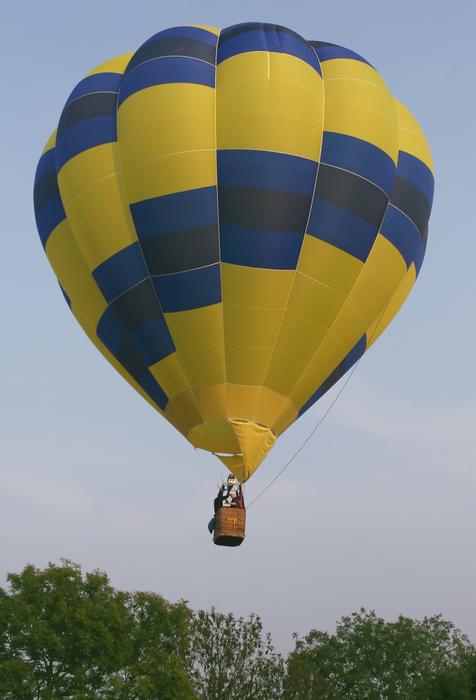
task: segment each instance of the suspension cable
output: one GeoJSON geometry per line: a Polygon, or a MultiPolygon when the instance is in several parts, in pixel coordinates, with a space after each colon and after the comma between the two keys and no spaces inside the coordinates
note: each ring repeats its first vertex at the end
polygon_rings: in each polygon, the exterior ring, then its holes
{"type": "MultiPolygon", "coordinates": [[[[258,494],[250,503],[247,507],[248,509],[267,492],[293,462],[303,449],[329,414],[346,387],[360,363],[365,353],[364,352],[354,365],[348,375],[345,381],[329,406],[300,446],[287,462],[268,484],[258,494]]],[[[379,319],[369,339],[369,343],[374,336],[386,311],[390,301],[390,298],[383,310],[379,319]]]]}
{"type": "Polygon", "coordinates": [[[288,461],[268,484],[265,488],[263,488],[247,507],[248,510],[258,499],[262,497],[271,486],[277,481],[287,468],[288,468],[310,440],[314,434],[330,412],[350,380],[358,365],[361,358],[359,360],[354,366],[336,396],[331,403],[322,416],[300,446],[294,453],[288,461]]]}

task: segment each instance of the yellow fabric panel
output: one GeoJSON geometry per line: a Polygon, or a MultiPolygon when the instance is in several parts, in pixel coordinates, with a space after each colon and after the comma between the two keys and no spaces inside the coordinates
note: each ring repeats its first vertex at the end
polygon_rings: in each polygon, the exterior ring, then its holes
{"type": "Polygon", "coordinates": [[[325,98],[324,130],[341,133],[362,139],[384,150],[396,163],[398,156],[397,114],[393,99],[384,82],[372,68],[362,62],[346,59],[335,59],[323,63],[325,98]]]}
{"type": "Polygon", "coordinates": [[[280,332],[276,344],[276,348],[281,350],[289,355],[302,360],[308,362],[312,356],[318,344],[325,334],[327,329],[323,326],[312,322],[302,316],[297,314],[290,310],[287,310],[284,316],[280,332]]]}
{"type": "Polygon", "coordinates": [[[147,199],[183,191],[212,186],[216,185],[216,174],[215,151],[207,150],[199,151],[197,150],[160,156],[156,159],[147,161],[130,168],[125,160],[125,177],[129,201],[133,203],[147,199]]]}
{"type": "Polygon", "coordinates": [[[180,84],[173,83],[153,86],[134,93],[121,104],[118,113],[118,140],[130,203],[154,197],[216,184],[215,115],[215,90],[207,86],[184,83],[180,84]]]}
{"type": "Polygon", "coordinates": [[[228,455],[218,454],[214,455],[224,464],[225,464],[230,471],[233,471],[233,467],[241,466],[243,462],[243,456],[240,454],[232,454],[228,455]]]}
{"type": "MultiPolygon", "coordinates": [[[[348,301],[349,292],[354,286],[362,273],[363,263],[352,256],[310,235],[306,235],[297,270],[287,306],[287,311],[265,381],[266,386],[285,395],[292,395],[294,403],[299,406],[292,393],[306,373],[308,365],[319,351],[321,343],[324,343],[329,329],[333,326],[348,301]]],[[[326,349],[324,344],[324,354],[328,365],[332,365],[332,349],[326,349]]],[[[364,317],[360,316],[361,336],[367,324],[364,317]]],[[[343,350],[346,346],[346,337],[340,340],[338,347],[343,350]]],[[[364,303],[361,299],[361,290],[357,286],[357,293],[360,303],[364,303]]],[[[341,335],[348,332],[344,322],[341,335]]],[[[306,398],[312,394],[318,385],[314,385],[306,398]]],[[[311,386],[308,381],[304,393],[311,386]]]]}
{"type": "Polygon", "coordinates": [[[351,289],[363,266],[362,261],[340,249],[309,234],[305,234],[304,240],[298,264],[298,271],[334,289],[347,293],[351,289]]]}
{"type": "Polygon", "coordinates": [[[307,367],[308,362],[282,352],[278,349],[275,349],[265,380],[266,387],[270,389],[286,396],[290,394],[291,391],[307,367]]]}
{"type": "Polygon", "coordinates": [[[57,130],[55,129],[52,133],[44,147],[42,153],[42,155],[48,151],[55,146],[56,142],[56,138],[57,130]]]}
{"type": "Polygon", "coordinates": [[[243,481],[245,474],[245,469],[242,455],[224,455],[216,454],[216,456],[239,481],[243,481]]]}
{"type": "MultiPolygon", "coordinates": [[[[365,265],[363,270],[351,293],[349,298],[354,302],[361,315],[366,320],[366,325],[370,324],[377,315],[382,312],[389,298],[387,287],[381,276],[376,274],[371,268],[365,265]]],[[[402,271],[402,277],[405,272],[405,265],[402,271]]]]}
{"type": "MultiPolygon", "coordinates": [[[[289,390],[292,400],[297,406],[301,406],[344,358],[363,334],[378,314],[381,314],[391,295],[405,274],[406,268],[405,262],[400,254],[388,240],[379,234],[365,265],[346,253],[339,256],[339,262],[349,265],[347,274],[340,280],[340,285],[347,288],[345,294],[319,284],[302,275],[298,271],[288,307],[314,321],[330,328],[326,336],[316,338],[315,352],[308,366],[294,387],[289,390]]],[[[332,267],[331,260],[326,258],[321,264],[327,263],[322,272],[331,276],[333,272],[336,280],[339,267],[332,267]]],[[[331,247],[324,243],[323,251],[331,256],[337,255],[331,247]]]]}
{"type": "Polygon", "coordinates": [[[184,392],[189,388],[189,384],[185,374],[179,361],[176,352],[174,352],[150,367],[150,371],[166,394],[170,399],[184,392]]]}
{"type": "Polygon", "coordinates": [[[407,270],[405,262],[402,256],[395,246],[385,237],[380,232],[377,236],[365,265],[368,268],[372,269],[374,273],[378,275],[381,281],[385,286],[387,293],[387,300],[396,289],[407,270]]]}
{"type": "Polygon", "coordinates": [[[84,192],[103,180],[117,176],[120,170],[119,156],[116,142],[108,142],[83,151],[65,163],[58,174],[58,182],[62,191],[71,198],[79,196],[84,192]]]}
{"type": "Polygon", "coordinates": [[[372,323],[374,319],[380,317],[391,296],[394,292],[407,272],[406,263],[397,249],[382,235],[378,234],[368,259],[363,268],[362,272],[352,290],[350,296],[366,319],[368,324],[372,323]]]}
{"type": "Polygon", "coordinates": [[[383,314],[379,315],[367,331],[367,349],[376,341],[393,319],[400,309],[412,289],[416,279],[416,272],[414,264],[412,263],[391,298],[383,314]]]}
{"type": "Polygon", "coordinates": [[[188,150],[215,149],[214,128],[215,90],[209,86],[187,83],[168,83],[151,86],[135,92],[119,106],[119,132],[125,137],[124,151],[131,163],[154,159],[159,156],[188,150]],[[140,124],[140,133],[135,131],[140,124]]]}
{"type": "Polygon", "coordinates": [[[196,24],[191,24],[193,25],[188,25],[190,26],[205,30],[217,36],[219,36],[221,29],[214,27],[206,25],[196,24]]]}
{"type": "Polygon", "coordinates": [[[177,348],[193,348],[214,345],[224,342],[223,327],[223,312],[221,303],[195,309],[164,314],[167,325],[177,348]]]}
{"type": "Polygon", "coordinates": [[[107,305],[105,300],[99,291],[83,259],[67,219],[63,220],[54,230],[47,240],[46,249],[46,254],[59,282],[74,305],[79,315],[84,318],[91,328],[96,328],[97,324],[107,305]]]}
{"type": "Polygon", "coordinates": [[[243,459],[243,469],[239,475],[237,475],[240,481],[244,482],[250,477],[261,463],[274,444],[276,439],[275,435],[267,428],[252,421],[243,421],[230,419],[230,423],[235,433],[243,459]]]}
{"type": "MultiPolygon", "coordinates": [[[[285,395],[291,395],[294,389],[299,383],[309,364],[345,302],[349,290],[362,269],[362,264],[353,257],[311,236],[306,235],[297,270],[279,336],[265,380],[266,387],[285,395]],[[328,282],[340,285],[346,292],[328,286],[328,282]],[[313,276],[301,273],[302,268],[313,276]],[[319,278],[325,279],[324,284],[319,278]]],[[[281,416],[279,430],[285,429],[289,423],[289,416],[281,416]]]]}
{"type": "Polygon", "coordinates": [[[195,347],[177,347],[177,354],[181,365],[191,386],[194,388],[204,385],[221,383],[225,381],[225,361],[224,346],[222,342],[221,344],[213,346],[195,347]]]}
{"type": "Polygon", "coordinates": [[[325,83],[332,80],[352,80],[366,82],[378,89],[382,90],[387,93],[388,89],[383,77],[371,66],[361,61],[345,58],[340,58],[323,61],[321,65],[322,72],[325,83]]]}
{"type": "Polygon", "coordinates": [[[398,116],[399,134],[399,146],[400,150],[404,151],[418,158],[427,165],[432,172],[434,169],[432,155],[428,143],[422,130],[416,119],[406,107],[395,98],[394,99],[398,116]]]}
{"type": "Polygon", "coordinates": [[[261,51],[238,54],[217,65],[217,142],[220,149],[256,149],[288,153],[319,161],[322,138],[323,96],[322,79],[314,69],[302,60],[287,54],[261,51]]]}
{"type": "Polygon", "coordinates": [[[282,314],[282,309],[262,309],[254,307],[240,306],[234,305],[225,301],[223,305],[225,336],[227,342],[236,345],[246,345],[252,347],[270,347],[274,346],[281,322],[282,314]]]}
{"type": "Polygon", "coordinates": [[[111,72],[116,73],[123,74],[129,62],[133,55],[133,53],[131,52],[120,55],[102,63],[88,73],[86,77],[99,73],[106,72],[111,72]]]}
{"type": "Polygon", "coordinates": [[[250,386],[235,384],[228,382],[226,386],[228,415],[236,418],[251,419],[255,419],[255,407],[261,391],[261,386],[250,386]]]}
{"type": "Polygon", "coordinates": [[[76,308],[74,304],[72,304],[71,310],[74,316],[90,340],[106,359],[122,377],[126,381],[157,411],[162,415],[164,415],[162,410],[155,404],[149,396],[131,376],[103,344],[98,338],[94,330],[88,324],[86,320],[76,308]]]}
{"type": "Polygon", "coordinates": [[[183,434],[187,436],[192,427],[203,422],[203,418],[201,414],[197,403],[194,394],[189,390],[175,397],[167,403],[164,413],[166,418],[183,434]]]}
{"type": "Polygon", "coordinates": [[[259,394],[254,413],[252,415],[254,421],[263,425],[268,426],[277,436],[280,432],[281,423],[291,420],[297,419],[297,412],[295,404],[289,398],[263,386],[259,390],[259,394]]]}
{"type": "Polygon", "coordinates": [[[207,384],[218,384],[225,381],[225,361],[222,303],[191,310],[164,314],[165,319],[175,345],[181,366],[189,382],[192,387],[201,386],[207,384]]]}
{"type": "Polygon", "coordinates": [[[376,317],[381,316],[390,297],[406,273],[406,265],[398,250],[379,233],[365,266],[360,264],[360,272],[356,278],[352,287],[345,295],[341,293],[336,298],[335,291],[321,285],[316,287],[321,293],[321,304],[316,308],[316,290],[308,287],[317,283],[304,277],[298,273],[291,297],[295,304],[295,310],[307,308],[306,316],[311,310],[318,311],[320,320],[325,318],[330,328],[327,334],[317,340],[315,353],[301,377],[290,391],[290,395],[296,406],[301,406],[345,357],[376,317]],[[326,304],[322,296],[322,289],[333,294],[333,304],[326,304]],[[303,287],[298,298],[297,293],[299,283],[303,287]],[[327,309],[328,315],[324,316],[327,309]]]}
{"type": "MultiPolygon", "coordinates": [[[[287,397],[261,386],[247,386],[229,383],[226,386],[228,416],[236,419],[253,420],[272,429],[275,434],[279,434],[279,424],[273,425],[275,421],[281,420],[280,416],[294,420],[297,416],[296,408],[287,397]]],[[[218,451],[235,451],[222,449],[218,451]]]]}
{"type": "Polygon", "coordinates": [[[365,265],[352,290],[334,319],[330,330],[318,347],[312,361],[291,393],[291,397],[297,406],[301,406],[345,357],[376,317],[381,316],[390,295],[395,286],[389,289],[389,279],[385,282],[383,277],[374,272],[373,265],[378,269],[379,263],[386,263],[386,267],[380,271],[389,275],[394,285],[405,275],[405,264],[398,251],[390,249],[384,241],[380,239],[372,260],[372,266],[365,265]]]}
{"type": "Polygon", "coordinates": [[[197,403],[204,421],[209,422],[226,418],[228,415],[227,404],[226,385],[224,384],[209,385],[195,388],[194,392],[197,403]]]}
{"type": "Polygon", "coordinates": [[[345,300],[347,295],[326,285],[297,272],[294,284],[287,308],[297,314],[315,323],[320,326],[330,327],[345,300]]]}
{"type": "Polygon", "coordinates": [[[66,163],[59,173],[58,180],[64,208],[72,227],[75,238],[88,266],[91,271],[107,259],[127,246],[137,241],[137,237],[121,179],[118,175],[119,168],[116,143],[108,143],[82,152],[66,163]]]}
{"type": "Polygon", "coordinates": [[[240,384],[252,386],[262,386],[270,361],[272,353],[272,347],[254,347],[234,345],[227,343],[225,345],[226,367],[226,378],[229,383],[240,384]]]}
{"type": "Polygon", "coordinates": [[[187,438],[194,447],[203,449],[211,452],[238,453],[240,448],[234,432],[230,424],[225,420],[220,420],[194,426],[186,435],[187,438]]]}
{"type": "MultiPolygon", "coordinates": [[[[308,365],[300,380],[289,396],[295,405],[301,407],[313,393],[322,383],[342,360],[351,348],[352,346],[347,347],[342,339],[331,329],[319,347],[313,359],[312,363],[308,365]]],[[[357,337],[354,344],[358,339],[357,337]]]]}
{"type": "Polygon", "coordinates": [[[276,270],[255,268],[222,263],[221,267],[222,273],[222,283],[223,297],[229,303],[239,305],[273,309],[279,309],[284,307],[288,298],[294,275],[294,270],[276,270]]]}
{"type": "MultiPolygon", "coordinates": [[[[344,355],[348,353],[363,334],[367,327],[368,321],[357,306],[352,297],[349,297],[338,314],[332,326],[332,333],[339,338],[341,344],[345,349],[344,355]]],[[[326,336],[312,360],[312,364],[319,366],[321,363],[321,347],[323,350],[323,355],[327,354],[329,341],[332,346],[333,340],[326,336]]],[[[344,358],[340,355],[331,370],[344,358]]]]}

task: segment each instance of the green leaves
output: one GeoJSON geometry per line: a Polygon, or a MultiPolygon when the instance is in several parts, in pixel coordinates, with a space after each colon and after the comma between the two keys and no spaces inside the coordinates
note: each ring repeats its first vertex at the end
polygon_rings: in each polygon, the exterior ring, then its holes
{"type": "Polygon", "coordinates": [[[121,700],[191,700],[196,697],[184,666],[188,645],[191,612],[184,603],[170,604],[160,596],[152,593],[125,593],[112,589],[106,574],[97,571],[83,575],[77,565],[65,560],[61,566],[50,564],[44,571],[28,565],[20,574],[11,574],[8,578],[10,586],[8,593],[0,589],[0,697],[5,700],[49,700],[55,698],[121,700]]]}
{"type": "Polygon", "coordinates": [[[282,697],[282,682],[284,667],[282,657],[275,652],[269,635],[264,635],[260,618],[254,615],[244,618],[235,618],[231,613],[226,615],[218,612],[213,608],[210,612],[199,611],[194,618],[192,626],[190,658],[190,669],[200,697],[207,700],[274,700],[282,697]]]}
{"type": "Polygon", "coordinates": [[[362,609],[357,613],[341,618],[333,635],[313,630],[303,639],[296,639],[295,649],[288,658],[288,671],[285,683],[285,699],[290,700],[313,700],[317,698],[337,700],[396,700],[402,698],[430,698],[429,687],[443,681],[457,684],[474,649],[467,638],[449,622],[436,615],[419,621],[400,616],[397,621],[388,623],[371,612],[362,609]]]}
{"type": "Polygon", "coordinates": [[[142,592],[125,593],[114,589],[105,573],[98,571],[83,574],[79,566],[64,560],[60,566],[51,564],[42,570],[29,565],[20,573],[8,575],[9,590],[0,589],[0,700],[182,700],[375,700],[469,700],[476,697],[476,651],[465,635],[438,615],[420,621],[401,616],[391,623],[364,609],[339,619],[334,634],[313,629],[304,638],[295,637],[295,648],[285,661],[274,649],[270,635],[264,633],[260,618],[253,614],[245,618],[210,610],[193,613],[183,600],[172,604],[156,593],[142,592]]]}

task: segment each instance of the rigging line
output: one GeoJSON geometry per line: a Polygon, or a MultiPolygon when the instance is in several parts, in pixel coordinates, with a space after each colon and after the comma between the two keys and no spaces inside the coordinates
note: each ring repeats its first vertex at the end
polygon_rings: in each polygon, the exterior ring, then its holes
{"type": "Polygon", "coordinates": [[[359,358],[359,361],[355,364],[335,398],[309,434],[300,446],[278,473],[269,483],[251,502],[247,507],[248,510],[279,478],[295,459],[312,437],[327,416],[341,394],[357,368],[361,358],[359,358]]]}
{"type": "MultiPolygon", "coordinates": [[[[307,444],[328,415],[343,392],[360,363],[365,353],[365,351],[354,365],[348,375],[345,381],[329,406],[300,446],[291,457],[288,461],[269,483],[266,487],[263,488],[247,507],[247,510],[259,499],[265,494],[291,464],[307,444]]],[[[392,298],[390,297],[386,304],[374,329],[368,341],[370,343],[376,332],[392,298]]]]}
{"type": "Polygon", "coordinates": [[[213,475],[211,470],[210,469],[208,464],[204,459],[204,458],[199,449],[195,448],[194,447],[195,454],[198,454],[199,461],[201,462],[203,468],[206,470],[209,477],[212,481],[216,483],[216,475],[213,475]]]}

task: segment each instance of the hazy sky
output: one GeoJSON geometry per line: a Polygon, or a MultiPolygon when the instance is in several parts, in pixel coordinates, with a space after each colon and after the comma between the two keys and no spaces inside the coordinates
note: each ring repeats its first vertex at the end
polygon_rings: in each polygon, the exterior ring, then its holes
{"type": "MultiPolygon", "coordinates": [[[[105,568],[117,588],[154,590],[173,600],[185,597],[192,606],[258,613],[280,649],[290,648],[292,631],[305,633],[312,627],[333,629],[336,619],[364,605],[390,620],[400,613],[418,617],[440,612],[476,639],[476,382],[474,182],[476,106],[474,40],[476,2],[468,0],[445,3],[432,0],[374,0],[197,2],[49,1],[1,3],[2,40],[1,181],[3,243],[0,306],[2,341],[0,348],[0,579],[30,562],[41,567],[64,556],[90,568],[105,568]],[[383,74],[391,91],[413,111],[427,135],[435,160],[436,188],[427,255],[417,284],[404,310],[361,363],[332,412],[294,464],[248,513],[248,538],[239,550],[213,547],[206,527],[221,470],[207,454],[200,455],[122,380],[93,347],[67,309],[40,245],[33,214],[32,185],[37,159],[73,86],[95,65],[115,55],[134,50],[148,37],[167,26],[189,23],[225,26],[250,19],[287,25],[308,38],[343,44],[364,55],[383,74]]],[[[248,502],[274,476],[306,436],[334,397],[336,388],[286,433],[246,489],[248,502]]]]}

